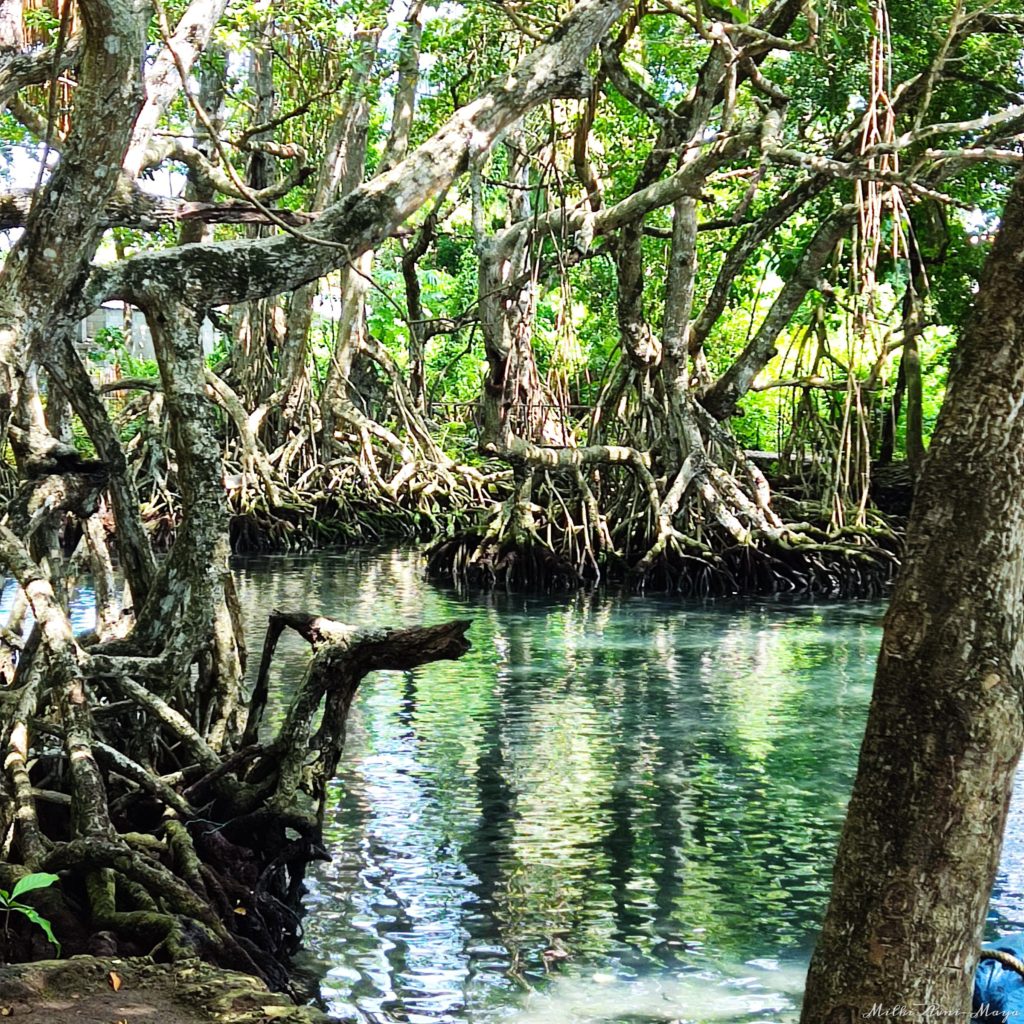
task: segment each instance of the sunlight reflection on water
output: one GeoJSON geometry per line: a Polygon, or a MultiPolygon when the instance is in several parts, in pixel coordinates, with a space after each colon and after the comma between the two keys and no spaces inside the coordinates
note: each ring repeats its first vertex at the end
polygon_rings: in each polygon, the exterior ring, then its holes
{"type": "MultiPolygon", "coordinates": [[[[616,595],[551,599],[493,595],[464,597],[425,584],[415,553],[390,552],[243,563],[240,582],[255,645],[261,642],[264,611],[272,606],[313,609],[354,624],[395,625],[471,616],[473,649],[462,661],[379,675],[366,683],[354,707],[344,761],[332,789],[325,839],[334,858],[310,882],[308,943],[324,964],[323,992],[334,1013],[413,1021],[546,1022],[793,1021],[856,758],[879,635],[879,605],[710,604],[616,595]]],[[[278,669],[282,687],[300,674],[307,655],[299,641],[278,669]]]]}
{"type": "Polygon", "coordinates": [[[803,970],[793,970],[784,975],[739,977],[727,980],[710,973],[686,976],[650,976],[629,981],[619,981],[600,976],[593,978],[557,978],[546,991],[532,993],[523,1000],[522,1008],[508,1019],[518,1024],[596,1024],[614,1021],[669,1021],[698,1019],[703,1021],[768,1020],[794,1019],[804,978],[803,970]]]}

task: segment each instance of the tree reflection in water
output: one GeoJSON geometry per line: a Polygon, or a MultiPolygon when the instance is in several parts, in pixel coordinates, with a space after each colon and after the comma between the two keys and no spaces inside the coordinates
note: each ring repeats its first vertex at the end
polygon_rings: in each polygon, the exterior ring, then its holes
{"type": "MultiPolygon", "coordinates": [[[[358,700],[325,829],[333,859],[311,883],[308,943],[325,964],[324,992],[336,1012],[385,1012],[409,1020],[774,1020],[789,1015],[824,903],[834,846],[854,768],[879,635],[879,605],[706,604],[615,595],[528,599],[504,594],[461,596],[426,584],[415,552],[400,550],[241,563],[241,592],[255,648],[271,606],[319,610],[351,624],[408,624],[471,616],[474,648],[462,661],[373,677],[358,700]]],[[[279,693],[298,677],[307,653],[297,641],[279,663],[279,693]]]]}

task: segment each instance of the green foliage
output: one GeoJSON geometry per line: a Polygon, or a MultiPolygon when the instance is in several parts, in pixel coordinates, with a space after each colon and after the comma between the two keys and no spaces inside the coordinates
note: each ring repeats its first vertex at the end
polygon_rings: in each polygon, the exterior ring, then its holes
{"type": "Polygon", "coordinates": [[[32,891],[50,887],[59,881],[59,876],[49,873],[31,873],[19,879],[11,891],[0,889],[0,910],[4,910],[4,931],[7,935],[11,913],[19,913],[40,928],[55,947],[59,956],[62,948],[54,935],[49,921],[39,915],[35,908],[19,901],[20,897],[32,891]]]}
{"type": "Polygon", "coordinates": [[[123,329],[116,327],[105,327],[97,330],[91,341],[91,346],[88,354],[91,361],[97,365],[117,366],[125,377],[155,378],[160,374],[156,362],[152,360],[139,359],[131,354],[123,329]]]}
{"type": "Polygon", "coordinates": [[[115,327],[103,327],[96,331],[93,337],[89,355],[92,360],[98,362],[106,362],[124,353],[126,349],[126,337],[123,329],[115,327]]]}
{"type": "MultiPolygon", "coordinates": [[[[229,358],[232,344],[232,339],[226,334],[219,332],[211,352],[205,358],[206,365],[212,369],[217,367],[229,358]]],[[[156,363],[152,364],[156,369],[156,363]]]]}
{"type": "Polygon", "coordinates": [[[48,37],[52,39],[56,37],[59,30],[60,20],[47,5],[24,9],[23,16],[25,26],[35,32],[48,37]]]}
{"type": "MultiPolygon", "coordinates": [[[[306,148],[309,166],[318,168],[338,127],[357,105],[364,105],[367,130],[364,176],[376,171],[388,138],[404,30],[402,9],[381,0],[291,0],[274,6],[247,0],[231,4],[193,72],[199,93],[214,87],[234,169],[245,177],[253,154],[230,144],[252,128],[258,96],[252,67],[257,54],[270,61],[275,122],[260,137],[306,148]]],[[[584,205],[573,142],[578,124],[592,114],[585,153],[607,207],[625,197],[674,169],[687,151],[675,143],[663,150],[665,122],[632,104],[601,68],[600,52],[588,64],[597,89],[592,104],[561,98],[529,112],[483,161],[483,220],[487,234],[499,232],[520,215],[523,183],[507,181],[518,160],[526,159],[526,194],[532,215],[584,205]]],[[[591,406],[624,356],[616,314],[615,236],[597,240],[579,259],[555,233],[541,232],[530,241],[539,267],[531,341],[542,380],[576,408],[591,406]]],[[[871,344],[861,344],[850,324],[850,311],[860,303],[849,240],[835,255],[780,337],[780,355],[760,374],[757,389],[814,370],[838,389],[847,374],[860,383],[878,373],[870,397],[875,422],[892,394],[900,357],[897,344],[879,354],[899,330],[900,303],[908,278],[906,250],[892,257],[900,233],[886,207],[873,313],[880,326],[871,344]],[[817,315],[825,322],[828,338],[824,356],[802,336],[817,315]]],[[[987,161],[945,167],[935,181],[949,203],[903,191],[930,285],[925,312],[932,331],[921,352],[927,430],[942,399],[950,352],[965,317],[1013,168],[987,161]]],[[[472,442],[473,415],[486,367],[481,331],[470,322],[478,300],[477,266],[467,179],[462,176],[445,193],[433,240],[416,265],[424,317],[431,325],[424,355],[430,415],[459,444],[472,442]],[[443,320],[467,324],[456,330],[434,332],[443,320]]],[[[758,53],[759,72],[789,98],[782,141],[809,154],[832,155],[840,142],[852,155],[871,93],[869,55],[876,33],[876,6],[868,0],[814,0],[820,26],[814,46],[758,53]]],[[[413,148],[546,36],[567,6],[541,0],[526,5],[428,4],[423,9],[420,70],[410,142],[413,148]]],[[[730,284],[726,305],[703,345],[710,379],[726,369],[756,333],[824,218],[856,197],[855,183],[839,176],[762,241],[730,284]]],[[[699,232],[694,311],[699,316],[731,247],[809,172],[765,158],[756,145],[702,182],[698,197],[699,232]]],[[[666,111],[685,110],[705,68],[716,60],[713,40],[670,9],[647,5],[639,18],[618,23],[624,72],[666,111]]],[[[968,120],[1004,109],[1020,89],[1021,40],[1014,32],[969,33],[954,61],[934,81],[929,109],[916,118],[900,116],[896,133],[930,122],[968,120]]],[[[894,84],[928,73],[959,5],[956,0],[910,0],[890,6],[885,58],[894,84]]],[[[377,248],[367,302],[367,329],[403,374],[413,363],[402,255],[414,236],[404,235],[377,248]]],[[[769,388],[748,393],[734,429],[750,447],[782,446],[796,426],[794,388],[769,388]]],[[[645,217],[643,315],[656,337],[664,320],[664,285],[671,211],[667,206],[645,217]]],[[[156,365],[133,358],[117,328],[99,331],[88,357],[130,376],[156,376],[156,365]]],[[[326,313],[315,317],[309,349],[317,382],[326,378],[339,324],[326,313]]],[[[113,231],[118,256],[177,244],[178,224],[168,224],[155,231],[113,231]]],[[[731,116],[733,128],[760,122],[765,96],[741,78],[731,116]]],[[[768,10],[768,0],[728,0],[704,11],[725,23],[746,24],[768,10]]],[[[196,116],[180,94],[160,125],[160,138],[191,135],[196,116]]],[[[0,116],[0,147],[34,146],[33,134],[8,113],[0,116]]],[[[298,211],[311,208],[317,175],[272,202],[298,211]]],[[[829,430],[840,413],[826,387],[809,397],[829,430]]],[[[46,6],[25,13],[34,31],[53,34],[58,21],[46,6]]],[[[250,238],[266,229],[219,223],[212,231],[217,239],[250,238]]],[[[232,340],[223,336],[207,363],[232,367],[232,340]]],[[[704,145],[722,126],[716,111],[690,149],[704,145]]],[[[806,41],[809,23],[802,13],[787,36],[806,41]]],[[[295,160],[279,159],[271,175],[279,179],[295,170],[295,160]]],[[[900,166],[913,168],[922,148],[908,147],[900,166]]],[[[425,220],[426,208],[402,228],[415,234],[425,220]]],[[[991,12],[1016,10],[1016,0],[995,0],[991,12]]],[[[172,23],[186,6],[184,0],[168,0],[172,23]]]]}

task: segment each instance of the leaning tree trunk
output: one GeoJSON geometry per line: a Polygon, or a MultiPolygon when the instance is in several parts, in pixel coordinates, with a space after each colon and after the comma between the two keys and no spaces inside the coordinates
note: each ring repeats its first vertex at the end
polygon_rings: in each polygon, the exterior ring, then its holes
{"type": "Polygon", "coordinates": [[[970,1016],[971,988],[989,896],[998,862],[1014,772],[1024,741],[1024,503],[1017,482],[1024,472],[1024,180],[1018,176],[959,350],[959,359],[918,487],[908,534],[906,560],[887,617],[859,769],[837,858],[832,899],[810,970],[802,1018],[803,1022],[853,1022],[875,1007],[905,1009],[909,1019],[923,1019],[929,1006],[966,1019],[970,1016]]]}
{"type": "MultiPolygon", "coordinates": [[[[239,312],[232,349],[233,368],[238,381],[238,390],[248,408],[254,408],[273,391],[273,355],[280,347],[281,340],[277,327],[277,304],[273,298],[262,298],[245,304],[239,312]]],[[[252,48],[249,83],[254,95],[253,117],[256,125],[270,124],[276,112],[276,95],[274,87],[274,25],[272,17],[261,25],[260,32],[264,40],[252,48]]],[[[256,145],[249,155],[247,170],[247,185],[252,192],[260,193],[271,185],[275,176],[274,160],[258,145],[271,140],[271,131],[257,131],[250,138],[256,145]]],[[[267,237],[269,230],[264,227],[256,226],[248,229],[249,238],[267,237]]]]}
{"type": "MultiPolygon", "coordinates": [[[[530,230],[522,232],[513,251],[505,258],[485,231],[485,211],[481,174],[473,173],[473,210],[475,243],[479,259],[478,288],[481,327],[488,366],[481,398],[481,445],[486,450],[507,448],[507,437],[511,432],[532,442],[540,439],[544,426],[545,403],[532,346],[538,287],[536,276],[538,269],[533,253],[534,239],[530,230]]],[[[509,175],[518,190],[509,200],[510,219],[515,223],[528,223],[531,216],[528,169],[525,161],[517,158],[510,145],[509,157],[512,168],[509,175]]]]}

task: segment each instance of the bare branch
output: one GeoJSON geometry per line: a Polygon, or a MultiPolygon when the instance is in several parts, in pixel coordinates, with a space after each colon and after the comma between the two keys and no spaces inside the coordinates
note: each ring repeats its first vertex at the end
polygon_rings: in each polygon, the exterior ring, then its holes
{"type": "MultiPolygon", "coordinates": [[[[265,214],[250,204],[243,202],[209,203],[191,202],[173,197],[153,196],[122,179],[121,186],[101,215],[99,221],[101,228],[126,227],[152,231],[163,225],[193,221],[208,223],[270,223],[265,214]]],[[[32,203],[33,189],[14,189],[0,195],[0,231],[24,226],[32,203]]],[[[307,224],[315,219],[315,215],[298,211],[274,210],[275,216],[295,225],[307,224]]]]}
{"type": "Polygon", "coordinates": [[[6,106],[18,91],[27,86],[44,84],[54,76],[77,66],[82,56],[81,39],[73,38],[59,50],[55,47],[26,52],[10,51],[0,52],[0,107],[6,106]]]}
{"type": "Polygon", "coordinates": [[[158,122],[164,111],[177,94],[181,86],[176,66],[176,56],[186,68],[190,68],[209,40],[227,5],[227,0],[192,0],[180,19],[170,40],[147,70],[145,79],[146,101],[137,119],[131,146],[122,165],[130,178],[136,178],[147,162],[147,151],[158,122]]]}
{"type": "Polygon", "coordinates": [[[413,213],[490,148],[497,136],[534,106],[556,96],[588,94],[590,86],[583,66],[586,57],[626,6],[629,0],[580,0],[550,40],[527,56],[509,75],[472,103],[461,108],[440,131],[394,168],[363,185],[328,209],[304,238],[279,238],[190,245],[167,251],[140,254],[108,270],[99,271],[93,283],[92,296],[131,298],[144,290],[143,281],[157,279],[172,281],[185,300],[196,307],[233,303],[295,289],[381,243],[413,213]]]}

